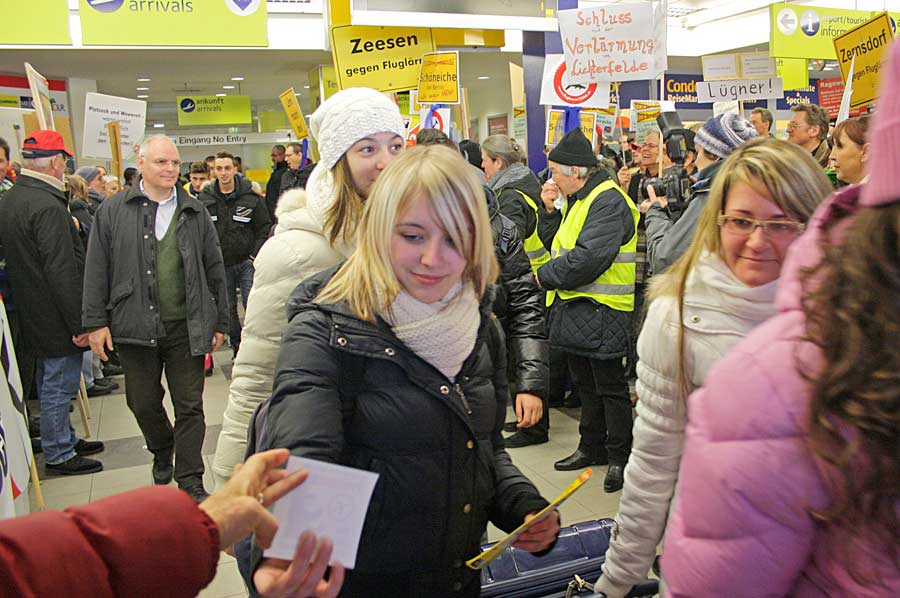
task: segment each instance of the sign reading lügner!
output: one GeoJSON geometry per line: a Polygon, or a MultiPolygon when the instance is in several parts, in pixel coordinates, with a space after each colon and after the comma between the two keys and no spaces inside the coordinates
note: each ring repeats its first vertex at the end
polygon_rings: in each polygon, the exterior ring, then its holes
{"type": "Polygon", "coordinates": [[[229,47],[268,46],[266,0],[79,0],[79,14],[84,45],[173,46],[218,46],[229,47]]]}
{"type": "Polygon", "coordinates": [[[178,126],[236,124],[250,124],[252,121],[250,96],[243,95],[221,96],[181,96],[177,98],[178,126]]]}

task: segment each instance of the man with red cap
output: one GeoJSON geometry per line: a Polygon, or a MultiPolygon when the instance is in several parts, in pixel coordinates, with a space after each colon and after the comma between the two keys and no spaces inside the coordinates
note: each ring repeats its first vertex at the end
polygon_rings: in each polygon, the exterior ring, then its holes
{"type": "Polygon", "coordinates": [[[73,157],[58,132],[40,129],[27,137],[22,148],[23,168],[13,188],[6,193],[0,203],[0,240],[6,252],[7,266],[24,336],[38,359],[35,377],[41,410],[41,443],[48,472],[69,475],[89,474],[103,470],[102,462],[84,457],[103,451],[103,443],[78,439],[69,419],[69,405],[79,388],[83,352],[88,345],[88,336],[81,326],[81,306],[84,264],[83,246],[68,209],[68,201],[63,182],[67,158],[73,157]]]}

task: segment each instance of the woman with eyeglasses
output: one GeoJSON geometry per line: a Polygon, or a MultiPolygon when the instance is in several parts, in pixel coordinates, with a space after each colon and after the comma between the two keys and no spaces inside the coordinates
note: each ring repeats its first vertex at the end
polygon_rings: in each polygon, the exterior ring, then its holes
{"type": "Polygon", "coordinates": [[[609,597],[625,596],[634,584],[646,577],[664,533],[678,477],[690,392],[702,386],[710,368],[755,327],[776,313],[774,300],[781,267],[790,244],[799,237],[816,206],[831,192],[830,182],[808,152],[795,145],[772,138],[750,140],[733,151],[719,170],[690,248],[665,273],[654,278],[650,288],[650,308],[638,344],[637,414],[631,457],[625,470],[625,484],[616,519],[619,531],[613,537],[597,588],[609,597]]]}

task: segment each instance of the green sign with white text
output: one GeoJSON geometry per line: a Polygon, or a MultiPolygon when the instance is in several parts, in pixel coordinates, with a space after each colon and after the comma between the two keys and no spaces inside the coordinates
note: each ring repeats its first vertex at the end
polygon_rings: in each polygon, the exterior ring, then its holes
{"type": "Polygon", "coordinates": [[[238,124],[250,124],[252,121],[250,96],[244,95],[234,95],[230,96],[181,96],[177,98],[177,113],[179,126],[238,124]]]}
{"type": "MultiPolygon", "coordinates": [[[[881,11],[870,11],[819,7],[806,5],[777,3],[769,6],[771,23],[770,36],[770,55],[774,57],[814,59],[836,59],[834,40],[855,27],[868,21],[881,11]]],[[[893,30],[896,25],[897,13],[891,13],[889,16],[893,30]]]]}
{"type": "Polygon", "coordinates": [[[176,46],[263,47],[268,46],[266,0],[79,0],[83,45],[176,46]]]}
{"type": "Polygon", "coordinates": [[[5,19],[0,27],[0,44],[19,45],[71,45],[69,29],[69,15],[67,0],[5,0],[2,4],[2,11],[5,19]]]}

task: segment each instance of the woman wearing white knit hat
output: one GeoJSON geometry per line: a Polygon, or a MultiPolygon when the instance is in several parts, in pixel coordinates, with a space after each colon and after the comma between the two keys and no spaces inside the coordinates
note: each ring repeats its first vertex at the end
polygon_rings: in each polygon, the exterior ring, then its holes
{"type": "Polygon", "coordinates": [[[241,348],[235,360],[229,397],[212,467],[217,487],[230,477],[235,466],[244,460],[248,424],[257,405],[270,396],[282,332],[287,325],[285,304],[291,291],[308,276],[335,265],[350,255],[355,244],[355,233],[365,199],[379,174],[404,148],[405,126],[398,108],[386,95],[369,88],[350,88],[332,95],[310,117],[310,129],[318,144],[320,159],[304,189],[291,189],[280,198],[276,212],[278,222],[274,236],[265,243],[255,260],[254,285],[248,299],[241,348]]]}

